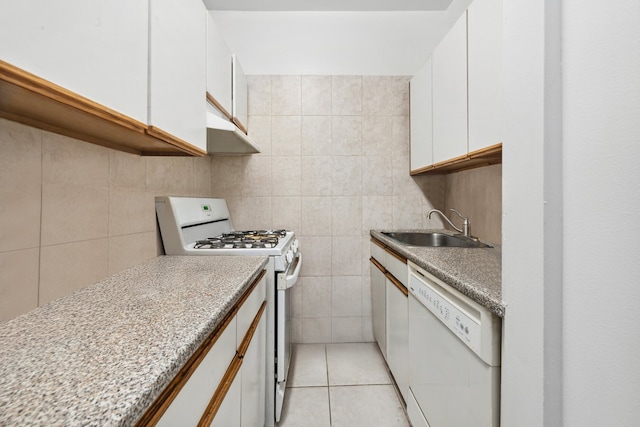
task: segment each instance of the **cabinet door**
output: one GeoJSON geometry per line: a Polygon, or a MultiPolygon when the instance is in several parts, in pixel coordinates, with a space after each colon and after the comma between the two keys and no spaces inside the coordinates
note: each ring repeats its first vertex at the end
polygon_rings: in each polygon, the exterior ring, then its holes
{"type": "Polygon", "coordinates": [[[433,144],[432,77],[432,59],[430,57],[423,67],[413,77],[410,82],[410,140],[411,170],[413,171],[433,164],[433,144]]]}
{"type": "MultiPolygon", "coordinates": [[[[240,427],[241,401],[242,370],[240,370],[233,381],[211,424],[212,427],[240,427]]],[[[198,425],[196,424],[188,424],[184,422],[176,425],[177,426],[198,425]]]]}
{"type": "Polygon", "coordinates": [[[246,77],[242,68],[236,56],[234,54],[233,57],[233,122],[245,133],[247,133],[248,125],[248,94],[246,77]]]}
{"type": "Polygon", "coordinates": [[[467,31],[466,11],[435,49],[432,56],[433,64],[433,162],[437,163],[467,154],[468,149],[467,139],[467,45],[466,41],[467,31]]]}
{"type": "Polygon", "coordinates": [[[201,0],[150,0],[150,7],[150,99],[148,124],[179,138],[196,147],[206,151],[206,14],[204,5],[201,0]]]}
{"type": "Polygon", "coordinates": [[[262,316],[251,342],[244,356],[241,371],[242,376],[241,397],[241,426],[245,427],[264,426],[265,422],[266,384],[266,311],[262,316]]]}
{"type": "Polygon", "coordinates": [[[226,371],[236,354],[236,320],[235,316],[210,350],[159,421],[157,425],[162,426],[196,425],[207,407],[226,371]]]}
{"type": "Polygon", "coordinates": [[[114,0],[107,2],[100,0],[68,0],[61,2],[45,0],[0,1],[0,59],[44,79],[143,123],[147,120],[148,0],[114,0]]]}
{"type": "Polygon", "coordinates": [[[468,69],[469,99],[469,151],[474,151],[502,142],[502,0],[474,0],[468,9],[468,69]]]}
{"type": "Polygon", "coordinates": [[[209,11],[207,14],[207,91],[215,98],[218,108],[228,119],[232,119],[232,54],[219,32],[209,11]]]}
{"type": "Polygon", "coordinates": [[[406,401],[408,397],[409,377],[408,363],[409,359],[408,336],[408,296],[399,289],[391,280],[386,279],[387,313],[387,362],[390,370],[403,397],[406,401]]]}
{"type": "Polygon", "coordinates": [[[379,346],[382,353],[386,360],[387,354],[386,325],[386,289],[384,273],[372,262],[370,264],[370,272],[372,303],[372,320],[374,337],[379,346]]]}

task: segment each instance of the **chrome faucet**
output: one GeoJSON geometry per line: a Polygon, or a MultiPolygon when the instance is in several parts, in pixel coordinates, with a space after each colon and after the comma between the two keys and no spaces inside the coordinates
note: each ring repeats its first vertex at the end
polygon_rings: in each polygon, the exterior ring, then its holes
{"type": "Polygon", "coordinates": [[[451,221],[444,213],[439,210],[435,209],[431,209],[426,216],[430,219],[433,212],[440,214],[448,223],[451,227],[460,233],[467,237],[471,237],[470,230],[470,222],[468,217],[465,217],[456,210],[454,209],[449,209],[452,211],[463,219],[463,229],[456,227],[451,221]]]}

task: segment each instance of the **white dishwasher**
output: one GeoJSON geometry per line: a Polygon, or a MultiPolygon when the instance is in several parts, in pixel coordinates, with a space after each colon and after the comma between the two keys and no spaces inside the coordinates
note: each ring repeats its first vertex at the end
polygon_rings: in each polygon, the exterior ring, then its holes
{"type": "Polygon", "coordinates": [[[409,261],[409,358],[410,378],[407,411],[413,427],[498,427],[500,423],[500,359],[501,319],[491,312],[409,261]]]}

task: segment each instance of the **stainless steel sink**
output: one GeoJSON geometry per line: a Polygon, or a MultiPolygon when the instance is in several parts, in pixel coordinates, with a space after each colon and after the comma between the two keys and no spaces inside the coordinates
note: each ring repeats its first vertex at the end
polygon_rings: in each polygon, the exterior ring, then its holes
{"type": "Polygon", "coordinates": [[[383,232],[384,235],[406,246],[433,247],[451,247],[474,248],[488,248],[493,247],[475,239],[459,235],[453,235],[435,232],[383,232]]]}

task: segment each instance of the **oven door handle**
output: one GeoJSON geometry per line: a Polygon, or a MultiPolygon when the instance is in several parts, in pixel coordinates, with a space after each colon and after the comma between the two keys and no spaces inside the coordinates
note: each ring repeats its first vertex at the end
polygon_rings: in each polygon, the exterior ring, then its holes
{"type": "Polygon", "coordinates": [[[302,257],[301,253],[298,253],[293,262],[292,267],[289,268],[287,272],[279,274],[278,280],[277,289],[281,290],[285,290],[290,288],[295,285],[298,279],[300,273],[302,262],[302,257]],[[293,268],[293,272],[290,274],[287,273],[293,268]]]}

